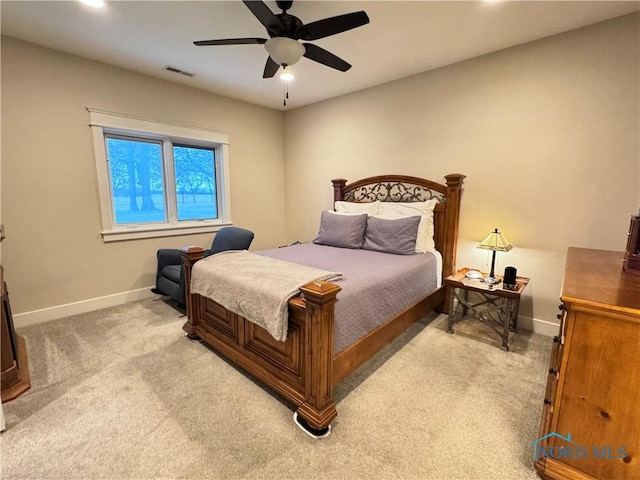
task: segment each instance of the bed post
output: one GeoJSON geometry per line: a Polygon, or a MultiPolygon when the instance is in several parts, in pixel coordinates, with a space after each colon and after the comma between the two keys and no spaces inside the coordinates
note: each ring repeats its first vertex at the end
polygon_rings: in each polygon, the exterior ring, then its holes
{"type": "Polygon", "coordinates": [[[343,190],[346,185],[347,181],[346,179],[333,179],[332,182],[334,189],[334,202],[343,200],[344,196],[343,190]]]}
{"type": "MultiPolygon", "coordinates": [[[[465,175],[454,173],[445,176],[447,185],[446,200],[446,209],[444,225],[445,232],[443,257],[443,278],[455,273],[456,263],[460,209],[462,190],[462,185],[465,175]]],[[[435,309],[443,313],[448,313],[450,306],[449,290],[447,287],[444,302],[435,309]]]]}
{"type": "Polygon", "coordinates": [[[446,197],[445,232],[444,251],[442,252],[443,258],[443,276],[453,275],[456,264],[457,245],[459,218],[462,189],[462,185],[465,175],[453,173],[445,176],[447,187],[446,197]]]}
{"type": "Polygon", "coordinates": [[[323,430],[328,428],[330,423],[337,415],[336,407],[333,401],[333,345],[334,307],[340,287],[330,282],[314,282],[300,288],[306,302],[306,309],[307,327],[304,341],[307,358],[305,377],[308,381],[306,385],[305,400],[299,407],[297,411],[298,415],[314,430],[323,430]]]}
{"type": "Polygon", "coordinates": [[[183,259],[185,289],[185,298],[187,310],[187,321],[182,327],[188,337],[194,340],[198,338],[195,331],[196,323],[199,317],[199,303],[190,292],[191,274],[192,267],[196,262],[204,257],[205,250],[200,247],[194,246],[181,248],[183,259]]]}

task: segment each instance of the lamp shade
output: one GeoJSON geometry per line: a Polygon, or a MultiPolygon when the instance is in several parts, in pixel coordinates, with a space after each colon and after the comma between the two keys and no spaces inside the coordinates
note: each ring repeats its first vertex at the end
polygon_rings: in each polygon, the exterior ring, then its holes
{"type": "Polygon", "coordinates": [[[496,227],[495,230],[488,235],[486,237],[477,247],[477,248],[495,251],[506,252],[510,251],[513,247],[507,238],[500,233],[496,227]]]}
{"type": "Polygon", "coordinates": [[[266,49],[273,61],[282,66],[289,66],[294,64],[302,57],[305,52],[305,47],[299,42],[290,38],[284,37],[275,37],[268,40],[265,44],[266,49]]]}

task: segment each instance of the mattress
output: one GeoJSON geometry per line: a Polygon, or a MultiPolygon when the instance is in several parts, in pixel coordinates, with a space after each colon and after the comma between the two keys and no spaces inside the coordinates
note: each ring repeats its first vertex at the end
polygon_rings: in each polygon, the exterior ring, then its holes
{"type": "Polygon", "coordinates": [[[332,282],[343,288],[338,294],[335,309],[334,340],[334,355],[340,352],[363,337],[369,332],[417,303],[440,286],[442,274],[442,259],[439,252],[433,251],[411,255],[398,255],[359,249],[341,248],[310,243],[304,243],[287,247],[253,252],[257,254],[343,274],[341,278],[332,282]]]}

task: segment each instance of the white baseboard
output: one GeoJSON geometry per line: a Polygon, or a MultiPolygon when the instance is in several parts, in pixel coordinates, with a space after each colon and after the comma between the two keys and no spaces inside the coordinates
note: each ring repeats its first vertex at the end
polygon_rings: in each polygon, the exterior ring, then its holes
{"type": "Polygon", "coordinates": [[[518,321],[518,328],[521,328],[525,330],[531,331],[534,333],[540,334],[551,337],[558,335],[559,331],[559,324],[539,319],[528,317],[519,316],[518,321]]]}
{"type": "MultiPolygon", "coordinates": [[[[151,286],[149,287],[86,300],[13,315],[14,326],[18,328],[85,313],[109,307],[146,299],[157,297],[151,291],[151,286]]],[[[536,333],[551,337],[558,334],[559,325],[555,323],[529,317],[520,316],[518,322],[518,327],[536,333]]]]}
{"type": "Polygon", "coordinates": [[[130,302],[142,300],[157,296],[151,292],[152,286],[148,287],[115,294],[47,308],[13,315],[14,326],[18,328],[85,313],[130,302]]]}

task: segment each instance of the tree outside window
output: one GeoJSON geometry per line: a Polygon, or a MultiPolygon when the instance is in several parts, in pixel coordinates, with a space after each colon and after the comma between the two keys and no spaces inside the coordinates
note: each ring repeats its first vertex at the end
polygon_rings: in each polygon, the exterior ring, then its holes
{"type": "Polygon", "coordinates": [[[218,218],[214,149],[185,145],[174,145],[168,141],[171,148],[163,150],[163,141],[138,138],[126,138],[107,134],[105,138],[112,196],[114,221],[115,225],[158,223],[167,222],[168,205],[177,213],[177,221],[213,219],[218,218]],[[171,182],[175,188],[169,189],[165,188],[165,171],[167,175],[167,182],[171,182]],[[170,158],[165,158],[163,151],[167,151],[170,158]],[[172,168],[166,168],[170,162],[172,168]],[[175,195],[167,194],[175,191],[175,195]]]}

